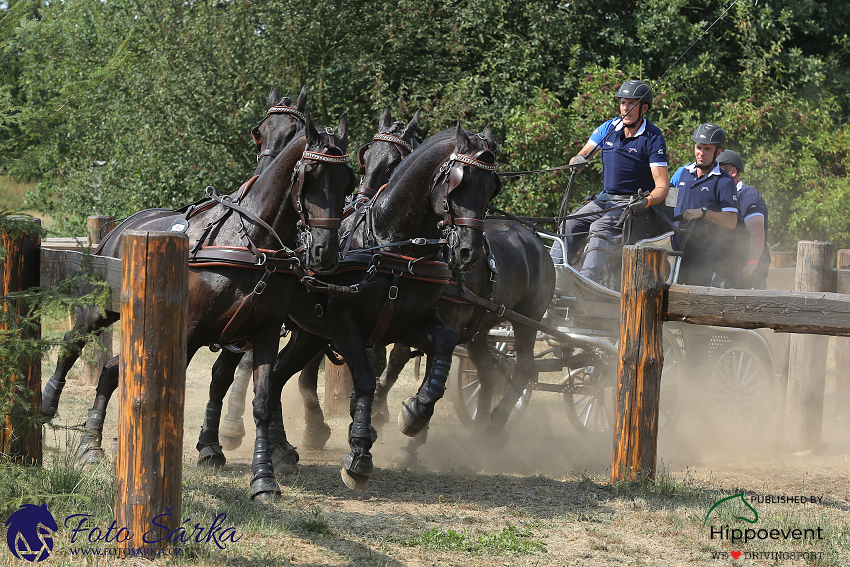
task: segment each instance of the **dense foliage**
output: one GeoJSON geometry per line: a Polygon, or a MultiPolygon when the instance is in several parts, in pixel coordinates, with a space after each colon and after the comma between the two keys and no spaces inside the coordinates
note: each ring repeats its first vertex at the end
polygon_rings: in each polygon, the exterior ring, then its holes
{"type": "MultiPolygon", "coordinates": [[[[850,247],[847,164],[850,157],[850,139],[845,132],[850,104],[850,43],[846,27],[850,4],[811,0],[712,1],[698,6],[681,0],[579,0],[568,3],[536,0],[377,0],[367,3],[340,0],[194,1],[79,0],[28,4],[55,32],[14,52],[14,66],[0,73],[7,94],[32,111],[52,109],[41,132],[1,147],[26,157],[16,174],[40,180],[30,204],[52,214],[66,231],[80,233],[87,214],[125,215],[142,207],[179,205],[196,199],[210,183],[222,191],[237,187],[255,166],[249,130],[263,115],[270,86],[291,97],[306,83],[312,117],[333,124],[342,112],[349,112],[353,147],[371,139],[381,107],[390,106],[394,116],[409,119],[416,107],[424,110],[420,134],[428,135],[459,120],[475,131],[490,122],[503,145],[502,169],[533,169],[566,163],[595,127],[615,113],[612,95],[625,78],[659,79],[691,43],[697,42],[656,87],[656,103],[649,118],[666,134],[673,168],[692,160],[690,133],[702,121],[720,122],[748,164],[744,180],[763,191],[771,211],[771,243],[792,246],[797,239],[826,239],[850,247]],[[117,71],[94,83],[88,80],[110,65],[117,71]],[[729,8],[702,38],[701,33],[729,8]]],[[[510,182],[499,203],[518,214],[554,215],[569,175],[548,174],[510,182]]],[[[593,192],[599,185],[599,165],[578,175],[575,197],[593,192]]]]}

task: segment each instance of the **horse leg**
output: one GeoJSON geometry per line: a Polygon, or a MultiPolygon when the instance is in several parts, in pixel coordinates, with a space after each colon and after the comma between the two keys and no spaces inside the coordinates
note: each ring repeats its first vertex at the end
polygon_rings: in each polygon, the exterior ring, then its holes
{"type": "Polygon", "coordinates": [[[74,327],[64,335],[64,346],[60,351],[55,371],[45,385],[42,395],[42,415],[49,420],[55,416],[61,394],[66,383],[66,377],[72,366],[78,359],[85,344],[85,335],[93,331],[99,334],[102,330],[118,320],[118,313],[103,314],[98,307],[81,307],[77,309],[74,327]]]}
{"type": "Polygon", "coordinates": [[[278,498],[281,493],[279,485],[276,480],[271,455],[270,439],[271,419],[277,405],[272,396],[272,371],[279,338],[278,333],[254,334],[251,341],[254,348],[254,388],[253,411],[256,433],[252,463],[251,500],[267,501],[278,498]]]}
{"type": "Polygon", "coordinates": [[[303,443],[309,449],[323,449],[331,434],[331,429],[326,423],[317,392],[318,384],[318,373],[322,360],[321,352],[311,360],[304,368],[299,375],[298,384],[304,407],[305,425],[303,436],[303,443]]]}
{"type": "Polygon", "coordinates": [[[391,459],[393,468],[403,468],[416,469],[421,468],[418,453],[418,449],[426,443],[429,429],[427,424],[424,429],[415,437],[409,438],[406,446],[402,447],[391,459]]]}
{"type": "Polygon", "coordinates": [[[102,447],[103,424],[105,419],[107,407],[113,393],[117,389],[119,376],[118,356],[115,356],[106,362],[99,377],[94,405],[89,411],[87,419],[77,452],[77,463],[87,468],[98,464],[106,457],[102,447]]]}
{"type": "Polygon", "coordinates": [[[219,441],[219,430],[223,400],[234,379],[234,373],[242,357],[242,353],[235,353],[227,349],[223,349],[213,366],[209,394],[209,400],[206,407],[204,421],[196,447],[199,452],[198,467],[221,468],[226,464],[226,459],[219,441]]]}
{"type": "Polygon", "coordinates": [[[418,435],[428,423],[433,413],[436,402],[443,397],[451,364],[453,350],[457,343],[458,336],[455,330],[441,320],[437,311],[433,310],[426,317],[421,333],[421,340],[416,343],[422,345],[422,350],[429,354],[433,353],[433,357],[429,356],[429,363],[430,369],[416,396],[407,398],[403,403],[398,419],[398,424],[402,433],[411,437],[418,435]]]}
{"type": "Polygon", "coordinates": [[[380,428],[389,421],[389,411],[387,403],[387,398],[389,391],[394,385],[407,362],[412,358],[411,349],[400,343],[394,344],[384,371],[380,376],[377,383],[373,405],[372,423],[376,428],[380,428]]]}
{"type": "Polygon", "coordinates": [[[294,325],[291,325],[292,333],[288,342],[278,355],[272,372],[270,396],[273,401],[270,434],[270,443],[274,468],[278,473],[289,474],[298,471],[297,464],[300,457],[295,447],[288,442],[284,429],[281,400],[282,389],[294,373],[303,370],[299,379],[299,387],[301,387],[301,380],[305,373],[317,376],[318,366],[321,362],[321,353],[328,343],[327,339],[314,335],[294,325]],[[305,367],[315,364],[312,371],[305,367]]]}
{"type": "Polygon", "coordinates": [[[479,386],[477,405],[474,417],[475,428],[483,430],[489,423],[495,384],[499,373],[505,369],[501,367],[508,365],[502,360],[500,365],[495,355],[491,352],[487,342],[487,333],[480,333],[473,341],[467,344],[470,361],[475,365],[479,386]]]}
{"type": "Polygon", "coordinates": [[[242,440],[246,433],[243,420],[247,390],[252,381],[253,361],[253,350],[244,353],[236,369],[228,400],[228,408],[227,413],[222,420],[219,432],[219,437],[222,447],[226,450],[234,450],[241,446],[242,440]]]}
{"type": "Polygon", "coordinates": [[[505,393],[490,416],[491,423],[488,427],[488,433],[498,445],[503,446],[507,441],[507,434],[505,427],[509,417],[527,384],[536,379],[537,373],[534,362],[534,345],[536,338],[536,330],[522,325],[515,325],[514,330],[515,347],[517,355],[517,359],[512,376],[509,376],[505,393]]]}

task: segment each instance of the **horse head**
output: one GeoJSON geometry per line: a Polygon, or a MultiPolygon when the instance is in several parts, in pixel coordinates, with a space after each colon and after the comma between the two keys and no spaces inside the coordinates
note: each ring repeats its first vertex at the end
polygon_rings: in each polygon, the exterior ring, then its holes
{"type": "Polygon", "coordinates": [[[484,229],[484,217],[488,203],[501,191],[501,182],[496,172],[496,158],[497,146],[487,125],[481,133],[470,135],[457,123],[455,149],[447,161],[440,168],[440,174],[431,193],[432,207],[443,218],[438,224],[447,241],[447,261],[453,270],[460,273],[471,271],[473,263],[483,255],[484,247],[483,233],[484,229]]]}
{"type": "Polygon", "coordinates": [[[338,259],[338,231],[340,224],[340,213],[344,204],[345,197],[353,191],[356,179],[353,171],[349,164],[349,156],[346,152],[348,129],[347,114],[340,117],[336,133],[329,127],[319,131],[307,114],[305,124],[306,145],[301,159],[295,169],[291,195],[292,203],[300,217],[298,223],[300,243],[308,248],[307,266],[318,271],[332,269],[338,259]]]}
{"type": "Polygon", "coordinates": [[[307,95],[306,86],[303,86],[296,104],[288,97],[279,98],[276,89],[270,89],[268,102],[269,108],[263,120],[252,129],[251,133],[256,145],[257,153],[257,167],[255,174],[260,174],[304,126],[307,95]]]}
{"type": "Polygon", "coordinates": [[[389,107],[384,108],[379,120],[378,131],[371,143],[363,146],[358,151],[358,163],[365,173],[357,193],[368,200],[375,195],[380,188],[387,184],[392,173],[398,164],[418,146],[418,139],[413,135],[420,121],[420,110],[416,111],[410,122],[405,126],[402,120],[393,122],[389,107]]]}

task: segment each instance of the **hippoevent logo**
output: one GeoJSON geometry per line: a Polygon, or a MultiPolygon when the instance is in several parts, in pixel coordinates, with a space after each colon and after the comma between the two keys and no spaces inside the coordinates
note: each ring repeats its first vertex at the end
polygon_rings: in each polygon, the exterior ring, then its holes
{"type": "MultiPolygon", "coordinates": [[[[167,526],[173,525],[171,511],[166,508],[166,513],[155,516],[150,521],[150,529],[140,534],[134,534],[125,527],[119,527],[114,520],[108,527],[98,526],[92,514],[71,514],[64,519],[63,526],[67,529],[71,555],[98,556],[135,556],[182,555],[182,548],[176,546],[186,543],[211,544],[223,550],[243,537],[234,526],[226,525],[227,513],[218,514],[209,526],[186,518],[173,529],[167,526]],[[99,547],[103,544],[111,544],[116,547],[99,547]],[[166,548],[159,547],[166,542],[171,545],[166,548]],[[88,544],[87,548],[78,546],[88,544]]],[[[54,547],[54,534],[59,530],[59,526],[46,505],[24,504],[6,520],[8,548],[16,558],[32,562],[40,562],[50,556],[54,547]]]]}
{"type": "MultiPolygon", "coordinates": [[[[731,544],[772,540],[776,541],[801,540],[817,541],[825,539],[822,527],[804,528],[791,527],[759,528],[755,525],[759,520],[759,514],[753,504],[822,504],[823,497],[808,495],[751,495],[748,502],[745,491],[717,500],[709,509],[703,521],[704,528],[713,512],[724,504],[733,505],[738,501],[744,505],[745,511],[740,515],[731,514],[733,519],[745,522],[752,527],[721,524],[720,526],[710,525],[709,538],[715,540],[726,541],[731,544]]],[[[804,557],[819,556],[820,552],[736,551],[728,552],[733,559],[772,559],[777,560],[804,557]]],[[[727,552],[715,552],[713,556],[717,559],[727,556],[727,552]]]]}
{"type": "Polygon", "coordinates": [[[10,550],[16,558],[32,562],[40,562],[47,558],[53,550],[53,533],[58,530],[58,525],[46,505],[23,504],[17,511],[10,515],[5,524],[7,531],[7,543],[10,550]]]}

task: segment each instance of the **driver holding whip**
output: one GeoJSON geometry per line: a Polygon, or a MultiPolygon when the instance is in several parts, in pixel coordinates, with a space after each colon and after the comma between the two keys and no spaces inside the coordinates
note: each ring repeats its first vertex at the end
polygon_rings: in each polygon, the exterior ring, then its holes
{"type": "MultiPolygon", "coordinates": [[[[560,233],[566,236],[567,262],[581,254],[584,234],[588,234],[587,249],[580,274],[598,283],[609,256],[623,241],[622,206],[631,200],[630,209],[641,210],[663,202],[667,197],[669,185],[666,142],[660,129],[646,119],[645,115],[651,107],[653,94],[649,84],[638,80],[629,80],[621,85],[616,95],[619,102],[619,117],[606,121],[593,132],[585,145],[570,162],[581,171],[597,151],[601,152],[603,171],[603,191],[573,214],[599,213],[564,221],[560,227],[560,233]]],[[[557,241],[552,250],[553,259],[559,263],[564,255],[557,241]]]]}

